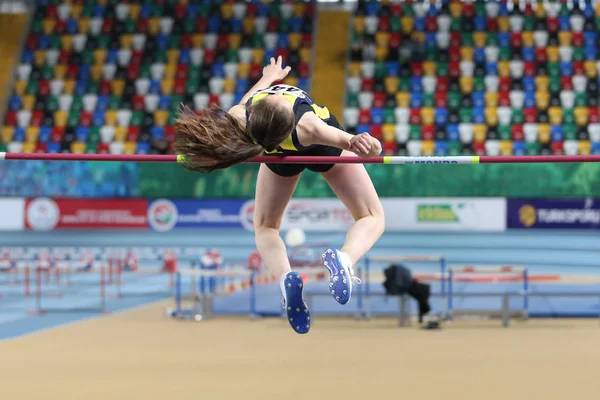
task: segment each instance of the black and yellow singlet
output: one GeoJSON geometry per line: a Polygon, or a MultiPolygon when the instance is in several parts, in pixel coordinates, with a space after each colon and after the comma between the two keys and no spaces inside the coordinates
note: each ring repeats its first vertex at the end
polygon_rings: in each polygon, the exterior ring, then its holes
{"type": "MultiPolygon", "coordinates": [[[[254,92],[246,104],[247,107],[260,101],[266,97],[277,93],[283,91],[283,97],[291,103],[295,118],[295,127],[306,112],[312,112],[323,121],[329,125],[344,130],[335,117],[331,115],[327,107],[316,104],[309,96],[306,92],[299,88],[292,86],[281,84],[254,92]]],[[[276,150],[268,153],[274,155],[291,155],[336,156],[341,154],[342,150],[337,148],[323,145],[316,145],[304,146],[300,144],[297,134],[296,127],[293,130],[290,134],[280,145],[276,150]]],[[[306,168],[316,172],[324,172],[330,169],[333,165],[328,164],[324,165],[311,164],[307,165],[295,164],[266,164],[270,169],[279,175],[286,176],[291,176],[296,175],[306,168]]],[[[246,119],[248,119],[249,115],[247,110],[246,119]]]]}

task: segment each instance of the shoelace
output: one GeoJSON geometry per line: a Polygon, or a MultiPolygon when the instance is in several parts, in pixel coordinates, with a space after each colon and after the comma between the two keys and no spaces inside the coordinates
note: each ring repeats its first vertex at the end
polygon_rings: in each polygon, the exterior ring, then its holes
{"type": "Polygon", "coordinates": [[[361,279],[356,276],[355,277],[355,273],[351,265],[349,268],[349,269],[351,277],[351,281],[352,285],[357,285],[362,283],[361,279]]]}

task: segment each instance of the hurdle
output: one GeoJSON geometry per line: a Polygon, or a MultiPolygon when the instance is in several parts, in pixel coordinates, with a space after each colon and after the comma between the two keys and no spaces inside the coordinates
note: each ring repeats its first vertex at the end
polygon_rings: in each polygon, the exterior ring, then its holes
{"type": "Polygon", "coordinates": [[[237,289],[236,285],[231,283],[221,290],[217,290],[213,293],[202,290],[209,286],[209,284],[200,288],[196,278],[244,278],[239,284],[239,289],[251,288],[250,295],[249,313],[251,318],[255,318],[256,302],[256,295],[254,290],[256,271],[243,268],[235,268],[218,270],[214,270],[194,268],[181,268],[177,270],[175,277],[175,309],[168,311],[168,315],[174,318],[185,320],[191,320],[200,321],[214,317],[214,299],[221,296],[228,294],[237,289]],[[184,285],[182,281],[184,276],[191,278],[191,299],[193,303],[191,308],[184,309],[181,304],[184,299],[182,286],[184,285]]]}
{"type": "MultiPolygon", "coordinates": [[[[528,301],[529,277],[527,268],[523,266],[490,265],[480,266],[466,265],[451,265],[448,269],[448,290],[446,294],[446,308],[445,319],[452,319],[454,315],[487,315],[494,314],[496,310],[460,310],[454,309],[453,301],[455,297],[493,297],[494,293],[484,292],[471,292],[458,294],[454,292],[454,287],[453,283],[461,280],[465,282],[487,282],[491,283],[506,282],[523,282],[521,295],[523,299],[523,305],[522,309],[511,311],[515,316],[527,319],[528,313],[528,301]]],[[[509,312],[503,307],[502,312],[509,312]]]]}
{"type": "MultiPolygon", "coordinates": [[[[370,290],[370,271],[372,262],[388,263],[413,262],[424,262],[439,263],[439,271],[442,295],[445,295],[446,289],[445,279],[446,273],[446,260],[444,256],[440,255],[409,255],[405,256],[387,255],[371,255],[364,258],[364,291],[362,285],[358,285],[357,289],[359,313],[363,317],[367,319],[371,317],[370,304],[369,298],[373,295],[370,290]]],[[[363,280],[363,270],[358,267],[358,277],[363,280]]]]}

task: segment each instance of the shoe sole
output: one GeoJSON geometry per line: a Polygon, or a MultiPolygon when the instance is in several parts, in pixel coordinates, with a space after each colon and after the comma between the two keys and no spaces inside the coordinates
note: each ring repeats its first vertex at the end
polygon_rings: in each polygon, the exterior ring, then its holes
{"type": "Polygon", "coordinates": [[[334,249],[327,249],[322,255],[322,259],[326,268],[329,270],[330,274],[329,291],[336,301],[342,305],[346,304],[351,300],[352,288],[350,272],[347,268],[341,267],[339,261],[339,253],[334,249]]]}
{"type": "Polygon", "coordinates": [[[303,281],[301,275],[296,272],[289,272],[280,283],[281,290],[285,297],[285,309],[288,321],[290,325],[297,334],[306,334],[310,329],[311,320],[310,317],[310,313],[306,304],[303,299],[303,281]]]}

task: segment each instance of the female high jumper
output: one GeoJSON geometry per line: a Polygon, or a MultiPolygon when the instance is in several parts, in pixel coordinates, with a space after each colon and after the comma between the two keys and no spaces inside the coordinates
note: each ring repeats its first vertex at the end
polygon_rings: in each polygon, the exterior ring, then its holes
{"type": "MultiPolygon", "coordinates": [[[[184,168],[193,171],[207,172],[231,166],[262,154],[321,156],[349,156],[372,157],[380,154],[381,146],[378,140],[365,133],[354,135],[345,132],[337,120],[326,107],[318,105],[301,89],[286,85],[271,86],[286,77],[291,67],[282,68],[282,60],[280,56],[264,68],[262,77],[240,101],[227,112],[211,106],[198,116],[185,107],[176,122],[175,151],[180,154],[216,160],[208,165],[191,162],[183,163],[184,168]]],[[[285,245],[279,231],[283,214],[304,169],[320,173],[353,216],[355,222],[348,231],[342,250],[330,248],[322,255],[324,264],[330,273],[329,289],[335,300],[345,305],[351,298],[353,284],[361,282],[354,274],[353,266],[374,244],[384,232],[384,211],[367,171],[362,164],[265,164],[260,165],[255,192],[254,229],[257,248],[268,269],[281,275],[282,304],[286,311],[289,323],[298,334],[308,333],[310,326],[310,314],[302,295],[303,281],[300,274],[291,270],[285,245]]]]}

